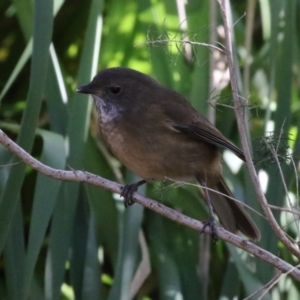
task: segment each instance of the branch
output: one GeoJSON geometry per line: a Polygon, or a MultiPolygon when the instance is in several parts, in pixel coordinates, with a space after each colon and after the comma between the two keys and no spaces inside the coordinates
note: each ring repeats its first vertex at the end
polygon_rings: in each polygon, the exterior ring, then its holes
{"type": "Polygon", "coordinates": [[[287,237],[284,231],[280,227],[277,222],[269,206],[266,198],[261,188],[257,174],[253,163],[247,138],[243,116],[243,107],[241,103],[238,91],[238,86],[235,68],[233,60],[232,43],[232,29],[229,24],[226,7],[226,0],[218,0],[220,6],[223,19],[225,34],[225,38],[227,61],[229,69],[230,74],[231,86],[235,112],[241,140],[243,151],[244,152],[251,179],[254,185],[256,193],[266,216],[268,221],[276,235],[289,251],[293,253],[300,260],[300,254],[299,250],[287,237]]]}
{"type": "MultiPolygon", "coordinates": [[[[45,175],[59,180],[83,182],[97,186],[116,193],[120,194],[122,186],[118,184],[91,173],[87,172],[74,170],[70,171],[55,169],[43,164],[34,158],[14,142],[0,129],[0,143],[4,146],[11,152],[16,155],[26,164],[30,166],[37,171],[45,175]]],[[[300,281],[300,271],[283,260],[261,248],[249,241],[227,231],[221,227],[218,227],[216,233],[219,238],[258,257],[274,266],[282,272],[291,274],[294,278],[300,281]]],[[[135,192],[134,196],[134,200],[145,207],[154,211],[161,215],[190,228],[191,228],[200,232],[203,230],[203,223],[182,214],[173,209],[169,208],[162,204],[154,200],[145,197],[135,192]]],[[[209,227],[204,230],[205,234],[210,234],[209,227]]]]}
{"type": "Polygon", "coordinates": [[[196,42],[183,39],[179,40],[173,39],[166,39],[150,40],[148,37],[147,42],[140,43],[136,45],[137,47],[143,45],[152,46],[158,44],[163,44],[163,45],[172,43],[185,45],[186,44],[194,46],[202,46],[216,50],[221,51],[219,52],[224,52],[224,50],[219,47],[216,46],[211,44],[196,42]]]}

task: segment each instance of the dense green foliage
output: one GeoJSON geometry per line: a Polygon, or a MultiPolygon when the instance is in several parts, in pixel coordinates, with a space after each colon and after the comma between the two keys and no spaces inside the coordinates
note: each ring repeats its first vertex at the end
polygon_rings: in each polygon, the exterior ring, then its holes
{"type": "MultiPolygon", "coordinates": [[[[135,181],[135,175],[125,170],[105,148],[97,131],[97,122],[91,100],[74,92],[77,86],[89,82],[98,70],[116,66],[125,66],[150,74],[162,83],[184,94],[201,113],[206,114],[227,137],[239,145],[239,141],[232,101],[225,56],[223,52],[204,45],[187,44],[183,41],[211,44],[223,49],[224,39],[221,15],[217,1],[204,1],[190,0],[184,5],[184,1],[110,0],[71,1],[53,0],[1,0],[0,5],[0,66],[1,128],[23,148],[44,163],[58,169],[72,169],[86,170],[121,183],[135,181]]],[[[277,274],[275,268],[221,241],[212,245],[209,238],[160,216],[136,204],[125,211],[120,197],[104,190],[83,184],[58,181],[38,174],[0,146],[0,299],[129,299],[130,293],[137,299],[223,299],[243,298],[259,290],[277,274]]],[[[251,138],[253,155],[264,185],[269,203],[281,207],[298,207],[298,166],[300,146],[298,131],[300,124],[300,37],[300,0],[256,0],[240,1],[231,1],[231,15],[234,26],[236,63],[241,96],[245,105],[251,109],[245,115],[251,138]],[[280,159],[281,173],[270,151],[273,144],[280,159]]],[[[195,186],[154,183],[139,191],[194,218],[203,220],[207,215],[199,190],[195,186]]],[[[245,166],[238,167],[239,161],[224,152],[224,176],[237,197],[256,210],[261,211],[245,166]]],[[[259,245],[294,265],[298,264],[294,257],[279,243],[266,220],[258,214],[252,213],[263,235],[259,245]]],[[[263,299],[300,299],[300,284],[287,275],[265,294],[263,299]]],[[[274,210],[275,216],[292,239],[298,240],[299,230],[298,223],[290,213],[274,210]]]]}

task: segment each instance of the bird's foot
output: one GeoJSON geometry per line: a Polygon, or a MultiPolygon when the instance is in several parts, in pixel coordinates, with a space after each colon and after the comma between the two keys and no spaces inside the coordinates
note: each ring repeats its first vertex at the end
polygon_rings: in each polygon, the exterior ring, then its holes
{"type": "Polygon", "coordinates": [[[144,180],[142,180],[136,183],[125,185],[125,186],[121,188],[121,196],[124,197],[124,204],[126,208],[131,205],[134,204],[133,194],[137,191],[139,186],[147,182],[144,180]]]}
{"type": "Polygon", "coordinates": [[[121,196],[124,197],[124,204],[126,208],[131,205],[134,204],[133,194],[137,191],[138,187],[138,185],[136,184],[129,184],[122,187],[121,196]]]}
{"type": "Polygon", "coordinates": [[[213,215],[209,217],[209,219],[203,222],[203,227],[200,233],[201,234],[203,233],[206,227],[209,227],[210,229],[210,234],[213,241],[213,242],[217,242],[218,240],[218,238],[216,230],[216,222],[214,217],[213,215]]]}

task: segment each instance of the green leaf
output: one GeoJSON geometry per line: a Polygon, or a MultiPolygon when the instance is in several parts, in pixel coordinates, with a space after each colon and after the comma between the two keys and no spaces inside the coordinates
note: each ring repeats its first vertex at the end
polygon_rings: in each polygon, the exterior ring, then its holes
{"type": "MultiPolygon", "coordinates": [[[[239,274],[238,279],[240,279],[241,280],[246,291],[246,296],[252,295],[253,292],[262,289],[263,285],[260,281],[247,267],[245,261],[242,260],[241,257],[236,248],[229,244],[227,244],[227,246],[230,252],[235,264],[236,269],[237,269],[239,274]]],[[[268,294],[267,294],[263,298],[268,300],[272,297],[268,294]]]]}
{"type": "MultiPolygon", "coordinates": [[[[60,287],[63,281],[65,269],[64,264],[67,258],[67,253],[72,234],[72,230],[79,193],[79,183],[69,183],[63,185],[63,190],[61,203],[55,211],[51,229],[51,236],[47,258],[47,264],[46,277],[49,281],[47,282],[46,291],[47,297],[53,297],[57,299],[60,293],[60,287]],[[60,226],[63,222],[64,226],[60,226]]],[[[82,95],[76,94],[70,103],[67,130],[69,155],[66,163],[71,167],[77,169],[81,169],[83,165],[82,158],[84,148],[87,137],[91,103],[84,100],[82,95]]],[[[102,1],[94,0],[90,7],[90,11],[89,20],[85,37],[85,41],[78,76],[78,83],[85,83],[89,81],[96,70],[99,54],[102,23],[102,1]]]]}
{"type": "Polygon", "coordinates": [[[9,89],[15,81],[17,77],[20,73],[29,59],[32,53],[33,45],[33,41],[34,40],[30,39],[26,47],[10,76],[2,90],[0,96],[0,102],[6,94],[9,89]]]}
{"type": "Polygon", "coordinates": [[[152,212],[147,213],[149,216],[147,224],[149,233],[150,243],[151,249],[154,256],[155,264],[158,274],[160,299],[184,299],[182,292],[182,290],[179,271],[176,262],[166,247],[166,241],[168,240],[168,236],[166,231],[163,225],[162,217],[152,212]]]}
{"type": "Polygon", "coordinates": [[[22,287],[24,279],[25,246],[23,222],[22,212],[20,202],[18,202],[13,218],[12,223],[4,249],[4,259],[5,273],[9,298],[9,299],[14,300],[18,300],[23,299],[23,294],[22,287]]]}
{"type": "MultiPolygon", "coordinates": [[[[91,214],[95,222],[98,244],[105,248],[112,264],[113,269],[115,269],[117,263],[118,249],[118,214],[115,201],[112,196],[112,193],[103,189],[90,185],[85,185],[85,188],[89,203],[91,207],[91,214]]],[[[96,146],[95,142],[91,136],[89,135],[84,154],[84,168],[90,172],[104,177],[110,179],[114,178],[112,171],[111,171],[107,162],[96,146]]]]}
{"type": "MultiPolygon", "coordinates": [[[[63,182],[41,174],[38,174],[37,180],[35,188],[34,199],[32,211],[30,229],[25,265],[25,271],[23,293],[24,295],[28,295],[36,262],[43,243],[50,220],[57,200],[62,183],[63,182]]],[[[58,169],[64,169],[66,160],[65,142],[63,136],[43,130],[37,130],[43,139],[43,149],[41,157],[41,162],[48,166],[58,169]]]]}
{"type": "MultiPolygon", "coordinates": [[[[139,242],[138,236],[141,229],[141,224],[144,210],[142,206],[137,204],[130,207],[125,210],[123,201],[118,202],[119,212],[119,238],[118,257],[117,266],[116,266],[114,283],[110,292],[108,299],[112,300],[117,299],[123,300],[128,299],[130,292],[130,286],[136,267],[139,262],[138,248],[139,242]]],[[[128,182],[134,182],[138,181],[136,176],[131,175],[127,176],[128,182]]],[[[145,191],[145,186],[139,188],[139,192],[142,193],[145,191]]]]}
{"type": "MultiPolygon", "coordinates": [[[[52,12],[53,10],[53,4],[51,0],[46,1],[36,1],[35,3],[33,57],[31,65],[30,84],[27,100],[27,104],[22,119],[20,132],[18,136],[17,142],[22,148],[28,152],[31,151],[35,134],[36,126],[39,115],[46,77],[48,62],[48,51],[50,44],[52,32],[53,18],[52,12]],[[43,23],[43,27],[39,25],[43,23]]],[[[0,208],[0,253],[2,252],[5,242],[19,197],[20,190],[22,185],[25,174],[25,165],[19,164],[12,169],[9,175],[5,189],[1,197],[0,208]]],[[[14,162],[19,161],[19,158],[15,158],[11,161],[14,162]]]]}
{"type": "Polygon", "coordinates": [[[101,295],[101,291],[103,287],[101,286],[100,281],[100,275],[101,277],[100,268],[100,264],[98,258],[98,246],[96,241],[96,237],[95,224],[93,218],[91,218],[89,223],[88,230],[86,255],[83,273],[82,291],[81,298],[83,299],[96,300],[100,299],[104,299],[103,295],[101,295]]]}
{"type": "Polygon", "coordinates": [[[32,1],[28,0],[13,0],[13,4],[15,7],[18,19],[19,19],[20,26],[23,32],[23,34],[28,41],[30,37],[31,37],[33,28],[33,8],[32,1]]]}

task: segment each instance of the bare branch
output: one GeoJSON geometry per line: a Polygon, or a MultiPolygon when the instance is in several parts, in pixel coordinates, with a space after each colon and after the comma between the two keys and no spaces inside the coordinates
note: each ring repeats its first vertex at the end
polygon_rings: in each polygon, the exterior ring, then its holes
{"type": "Polygon", "coordinates": [[[243,150],[247,163],[250,175],[255,188],[255,190],[261,205],[270,225],[277,236],[284,245],[290,251],[300,260],[300,254],[299,250],[287,237],[285,233],[281,228],[277,222],[268,204],[264,194],[261,188],[257,174],[253,163],[247,138],[247,133],[245,127],[243,116],[243,108],[240,101],[238,90],[238,86],[235,68],[233,60],[232,41],[232,29],[229,23],[229,20],[227,15],[226,4],[226,0],[218,0],[220,6],[223,19],[225,34],[225,40],[227,60],[230,74],[231,86],[234,105],[235,112],[237,119],[238,126],[243,150]]]}
{"type": "MultiPolygon", "coordinates": [[[[83,182],[97,186],[116,193],[120,194],[121,190],[121,185],[118,184],[91,173],[77,170],[69,171],[55,169],[43,164],[34,158],[14,142],[0,129],[0,143],[6,147],[10,151],[16,155],[26,164],[30,166],[37,171],[45,175],[59,180],[83,182]]],[[[253,243],[227,231],[221,227],[217,227],[217,236],[221,239],[234,245],[263,260],[268,262],[284,273],[288,272],[296,279],[300,281],[300,272],[298,269],[276,256],[259,247],[253,243]]],[[[199,233],[203,228],[203,223],[199,221],[186,216],[175,210],[167,207],[156,201],[145,197],[135,192],[134,196],[134,200],[145,207],[151,209],[159,214],[183,225],[198,231],[199,233]]],[[[206,228],[204,232],[207,234],[209,233],[209,228],[206,228]]]]}
{"type": "Polygon", "coordinates": [[[300,216],[300,212],[299,210],[292,207],[291,208],[291,209],[283,207],[280,207],[272,205],[269,204],[268,206],[272,209],[284,212],[290,213],[295,215],[300,216]]]}
{"type": "Polygon", "coordinates": [[[219,47],[215,46],[211,44],[196,42],[191,41],[182,39],[183,40],[167,39],[162,39],[152,40],[148,39],[147,42],[136,44],[137,47],[142,45],[153,46],[159,44],[168,45],[166,44],[172,43],[179,44],[186,45],[186,44],[194,46],[202,46],[220,51],[220,52],[224,52],[224,50],[219,47]]]}

